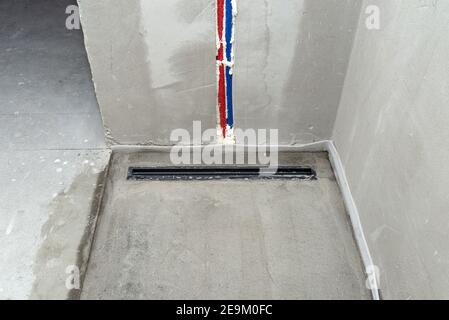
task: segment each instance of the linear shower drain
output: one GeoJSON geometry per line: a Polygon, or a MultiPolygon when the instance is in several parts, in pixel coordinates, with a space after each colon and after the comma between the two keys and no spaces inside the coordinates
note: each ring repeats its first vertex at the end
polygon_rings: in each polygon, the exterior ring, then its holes
{"type": "Polygon", "coordinates": [[[283,166],[279,167],[275,170],[270,168],[242,166],[241,167],[231,166],[222,166],[224,167],[213,166],[209,167],[203,166],[198,167],[188,166],[186,167],[130,167],[128,171],[128,180],[168,180],[172,181],[183,180],[209,180],[232,179],[289,179],[316,180],[316,173],[311,167],[289,166],[283,166]]]}

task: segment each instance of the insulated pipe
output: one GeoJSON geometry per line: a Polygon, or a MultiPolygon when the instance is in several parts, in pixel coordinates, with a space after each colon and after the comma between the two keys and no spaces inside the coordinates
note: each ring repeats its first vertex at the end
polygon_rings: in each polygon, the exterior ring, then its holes
{"type": "Polygon", "coordinates": [[[217,69],[217,110],[218,132],[219,140],[229,143],[235,143],[233,131],[234,126],[233,103],[233,80],[234,56],[235,18],[237,14],[236,0],[216,0],[217,16],[217,28],[216,37],[217,53],[216,57],[217,69]]]}

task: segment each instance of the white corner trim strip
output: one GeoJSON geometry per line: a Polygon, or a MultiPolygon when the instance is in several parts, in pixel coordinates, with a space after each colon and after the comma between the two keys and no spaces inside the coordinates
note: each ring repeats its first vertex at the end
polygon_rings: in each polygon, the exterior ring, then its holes
{"type": "Polygon", "coordinates": [[[360,252],[367,276],[368,276],[371,284],[372,295],[374,300],[380,300],[378,285],[376,274],[372,275],[372,269],[374,265],[366,239],[363,230],[358,210],[351,192],[349,184],[346,175],[344,167],[339,154],[333,142],[329,140],[327,143],[327,150],[329,154],[329,158],[342,194],[345,206],[351,221],[357,244],[360,252]]]}

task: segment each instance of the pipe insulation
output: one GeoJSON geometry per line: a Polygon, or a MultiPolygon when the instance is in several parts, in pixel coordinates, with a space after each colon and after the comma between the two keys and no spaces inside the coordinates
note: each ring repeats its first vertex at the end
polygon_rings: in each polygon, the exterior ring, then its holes
{"type": "Polygon", "coordinates": [[[217,119],[218,125],[217,134],[220,142],[227,143],[235,143],[234,132],[233,93],[233,80],[235,57],[234,51],[235,33],[235,24],[237,13],[237,5],[236,0],[217,0],[217,29],[216,36],[217,52],[216,56],[217,72],[217,119]]]}

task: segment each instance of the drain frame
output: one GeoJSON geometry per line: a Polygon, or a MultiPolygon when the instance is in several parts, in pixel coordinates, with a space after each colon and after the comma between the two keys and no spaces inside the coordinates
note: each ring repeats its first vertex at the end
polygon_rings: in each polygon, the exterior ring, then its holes
{"type": "Polygon", "coordinates": [[[169,166],[157,166],[153,167],[128,167],[127,180],[138,181],[192,181],[198,180],[202,181],[207,180],[317,180],[316,172],[312,167],[306,166],[280,166],[275,170],[267,167],[253,166],[183,166],[179,167],[169,166]]]}

